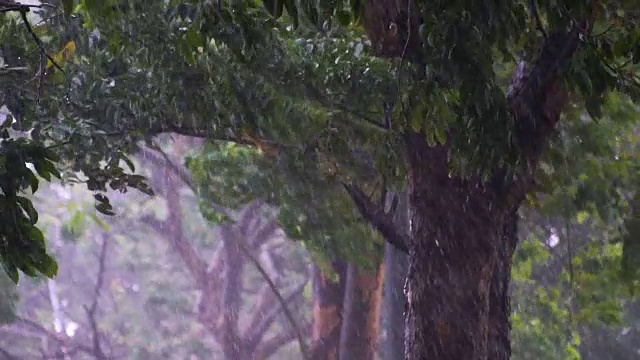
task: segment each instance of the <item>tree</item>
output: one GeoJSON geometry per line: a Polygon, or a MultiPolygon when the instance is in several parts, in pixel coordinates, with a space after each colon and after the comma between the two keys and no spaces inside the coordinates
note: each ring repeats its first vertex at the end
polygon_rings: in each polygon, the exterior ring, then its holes
{"type": "MultiPolygon", "coordinates": [[[[310,249],[318,265],[314,266],[313,287],[314,309],[314,327],[311,352],[312,359],[331,359],[337,356],[361,359],[372,359],[377,350],[379,308],[381,299],[381,281],[378,270],[379,256],[375,234],[366,226],[356,223],[353,211],[348,205],[349,198],[343,193],[334,191],[336,185],[309,180],[302,174],[273,167],[273,159],[251,147],[225,143],[208,145],[201,154],[196,154],[188,160],[189,167],[193,170],[200,188],[199,194],[208,202],[233,206],[253,198],[262,198],[279,207],[280,221],[286,231],[310,249]]],[[[216,213],[210,215],[216,218],[216,213]]]]}
{"type": "MultiPolygon", "coordinates": [[[[597,119],[604,94],[611,91],[637,96],[637,18],[629,2],[570,1],[559,6],[554,2],[424,2],[394,1],[356,2],[351,10],[337,2],[301,2],[300,10],[290,1],[267,6],[277,17],[285,7],[289,19],[275,21],[257,3],[149,4],[131,2],[119,7],[83,1],[84,35],[98,29],[105,42],[83,52],[94,59],[89,65],[80,61],[70,67],[79,74],[67,91],[72,108],[64,109],[51,102],[42,105],[45,123],[61,112],[76,125],[88,123],[100,130],[97,137],[109,145],[109,135],[120,134],[118,156],[107,157],[102,147],[87,146],[97,158],[118,159],[141,138],[165,131],[253,145],[276,154],[280,166],[300,165],[317,171],[311,173],[347,190],[363,217],[390,242],[409,251],[408,306],[406,325],[406,359],[504,359],[510,357],[508,288],[512,256],[516,246],[517,210],[528,193],[534,191],[541,160],[554,161],[545,150],[557,145],[555,129],[572,129],[561,125],[597,119]],[[364,193],[382,189],[402,189],[407,183],[412,216],[410,237],[397,229],[382,207],[364,193]],[[334,19],[362,20],[363,27],[343,25],[329,20],[334,19]],[[570,105],[586,111],[560,116],[570,105]],[[306,39],[310,29],[325,31],[320,37],[306,39]],[[513,55],[525,49],[517,67],[513,55]],[[364,27],[372,46],[359,36],[364,27]],[[143,93],[130,84],[145,84],[143,93]],[[515,67],[511,82],[506,74],[515,67]],[[287,20],[300,27],[292,30],[287,20]]],[[[107,169],[81,162],[88,174],[119,175],[117,164],[107,169]]],[[[91,188],[101,190],[106,180],[91,188]]]]}
{"type": "MultiPolygon", "coordinates": [[[[155,229],[164,229],[165,238],[184,263],[201,293],[197,313],[199,322],[203,324],[221,346],[224,356],[229,359],[267,359],[290,342],[297,341],[304,359],[308,356],[305,345],[308,326],[301,326],[298,317],[288,308],[293,304],[300,303],[303,291],[308,280],[305,276],[296,284],[281,292],[286,285],[284,280],[286,264],[274,265],[275,257],[286,258],[287,249],[282,232],[275,222],[274,211],[258,200],[254,201],[235,211],[204,201],[204,208],[215,207],[234,220],[220,225],[217,233],[222,243],[209,259],[203,257],[186,237],[180,190],[184,181],[192,191],[196,192],[197,188],[186,169],[161,152],[143,148],[142,156],[157,165],[152,178],[153,188],[165,197],[168,213],[166,220],[160,220],[154,216],[144,216],[143,221],[155,229]],[[255,292],[259,299],[252,306],[252,314],[246,326],[241,323],[242,310],[249,311],[244,305],[243,290],[248,287],[245,280],[249,265],[257,267],[265,281],[255,292]],[[273,335],[267,336],[284,313],[289,326],[273,335]],[[267,270],[261,263],[265,261],[270,265],[267,270]],[[274,239],[279,239],[280,244],[274,244],[274,239]],[[223,296],[215,296],[221,292],[223,296]]],[[[174,139],[174,148],[183,148],[182,139],[174,139]]],[[[304,269],[296,269],[294,261],[294,273],[305,273],[304,269]]],[[[184,150],[173,150],[180,156],[184,150]]]]}

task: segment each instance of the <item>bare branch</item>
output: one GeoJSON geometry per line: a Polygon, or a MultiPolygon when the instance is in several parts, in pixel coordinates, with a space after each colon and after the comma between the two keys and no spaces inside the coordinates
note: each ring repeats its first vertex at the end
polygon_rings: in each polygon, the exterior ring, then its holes
{"type": "MultiPolygon", "coordinates": [[[[276,335],[271,338],[263,343],[256,352],[254,359],[270,359],[277,350],[291,341],[295,339],[295,334],[291,332],[284,332],[276,335]]],[[[304,335],[308,335],[311,331],[311,324],[305,324],[303,327],[304,335]]]]}
{"type": "MultiPolygon", "coordinates": [[[[277,317],[283,310],[282,306],[276,308],[272,308],[270,312],[266,315],[262,312],[260,317],[256,316],[249,327],[251,330],[247,336],[247,341],[249,345],[257,346],[260,342],[267,331],[271,326],[277,317]]],[[[302,282],[286,295],[284,297],[285,302],[288,304],[292,303],[295,299],[300,298],[308,282],[308,278],[307,281],[302,282]]]]}
{"type": "MultiPolygon", "coordinates": [[[[59,70],[64,74],[64,70],[59,66],[53,57],[50,56],[46,50],[42,41],[34,31],[29,22],[26,15],[29,10],[29,8],[34,6],[25,5],[21,4],[22,5],[15,4],[16,8],[12,9],[15,11],[19,11],[23,22],[27,30],[35,42],[38,46],[41,52],[52,64],[55,68],[59,70]]],[[[5,12],[4,9],[0,9],[0,12],[5,12]]]]}
{"type": "Polygon", "coordinates": [[[278,300],[285,314],[297,336],[301,352],[303,356],[303,359],[309,360],[310,358],[308,354],[306,345],[302,331],[295,319],[288,306],[287,302],[280,293],[272,279],[259,262],[250,252],[242,242],[237,242],[240,249],[248,259],[252,262],[269,286],[278,300]]]}

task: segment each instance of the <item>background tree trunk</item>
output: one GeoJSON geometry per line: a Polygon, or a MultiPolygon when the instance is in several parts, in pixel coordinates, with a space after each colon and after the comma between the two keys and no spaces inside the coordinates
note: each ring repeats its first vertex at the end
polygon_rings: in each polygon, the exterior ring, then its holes
{"type": "Polygon", "coordinates": [[[370,271],[365,270],[352,263],[348,265],[346,287],[344,301],[344,311],[340,343],[340,359],[361,360],[374,360],[377,353],[379,337],[379,329],[380,309],[382,297],[382,287],[384,271],[382,266],[376,270],[370,271]]]}
{"type": "Polygon", "coordinates": [[[313,294],[314,298],[313,317],[313,332],[312,347],[311,351],[313,360],[338,360],[339,348],[342,324],[343,304],[346,280],[346,264],[342,262],[337,261],[332,264],[333,269],[338,276],[338,280],[334,281],[329,274],[324,274],[319,267],[314,265],[313,270],[313,294]]]}
{"type": "Polygon", "coordinates": [[[511,272],[513,256],[517,246],[518,238],[517,228],[519,217],[516,209],[508,216],[503,233],[502,246],[499,246],[497,251],[498,255],[493,274],[490,290],[490,317],[489,360],[508,360],[511,355],[510,333],[511,329],[510,317],[511,313],[509,286],[511,278],[511,272]]]}
{"type": "MultiPolygon", "coordinates": [[[[388,243],[385,246],[384,268],[385,274],[382,322],[382,352],[384,360],[399,360],[404,359],[404,312],[406,304],[406,297],[404,293],[404,285],[407,273],[408,260],[407,255],[392,245],[388,243]]],[[[394,220],[398,228],[409,230],[409,220],[408,197],[406,193],[391,194],[398,197],[397,207],[394,220]]]]}

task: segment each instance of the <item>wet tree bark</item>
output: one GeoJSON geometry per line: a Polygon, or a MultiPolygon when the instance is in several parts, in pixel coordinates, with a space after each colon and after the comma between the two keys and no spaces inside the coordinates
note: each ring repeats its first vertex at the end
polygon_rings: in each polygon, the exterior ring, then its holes
{"type": "Polygon", "coordinates": [[[226,229],[224,229],[222,238],[224,242],[225,259],[228,263],[224,270],[225,285],[222,290],[223,306],[221,346],[225,357],[230,360],[233,359],[242,360],[250,358],[250,354],[246,354],[247,350],[243,345],[243,341],[238,329],[238,323],[240,312],[242,289],[242,279],[244,272],[244,263],[240,249],[238,245],[238,239],[226,229]]]}
{"type": "Polygon", "coordinates": [[[343,320],[341,333],[339,359],[362,360],[374,360],[377,353],[379,338],[379,329],[380,309],[382,297],[383,267],[370,271],[365,270],[352,263],[348,265],[344,305],[343,320]]]}
{"type": "MultiPolygon", "coordinates": [[[[409,192],[411,207],[411,235],[409,247],[409,270],[407,282],[407,294],[408,302],[406,318],[405,347],[407,360],[427,360],[488,359],[489,349],[490,290],[496,264],[502,273],[507,263],[497,261],[498,248],[501,242],[508,213],[499,208],[496,193],[478,180],[467,180],[450,176],[446,151],[445,147],[429,147],[424,136],[420,134],[407,135],[407,159],[409,167],[409,192]]],[[[508,358],[508,354],[500,353],[498,358],[508,358]]]]}
{"type": "MultiPolygon", "coordinates": [[[[384,356],[384,360],[399,360],[404,359],[404,314],[406,299],[404,292],[404,284],[407,273],[407,269],[408,261],[406,253],[397,249],[392,245],[387,243],[385,247],[384,268],[385,273],[383,309],[382,320],[384,335],[382,339],[382,352],[384,356]]],[[[407,233],[409,230],[409,215],[407,194],[406,193],[392,195],[398,197],[398,201],[394,221],[399,229],[404,229],[407,233]]]]}
{"type": "Polygon", "coordinates": [[[342,262],[337,261],[332,264],[334,270],[338,276],[338,280],[334,281],[329,275],[325,274],[315,265],[313,269],[313,293],[314,297],[313,318],[313,334],[311,352],[311,356],[313,360],[338,360],[341,333],[343,310],[343,303],[345,291],[346,279],[346,264],[342,262]]]}

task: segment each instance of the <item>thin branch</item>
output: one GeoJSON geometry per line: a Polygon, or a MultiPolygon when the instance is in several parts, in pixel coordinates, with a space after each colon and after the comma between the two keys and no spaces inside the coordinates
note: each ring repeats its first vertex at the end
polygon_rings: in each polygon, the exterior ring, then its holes
{"type": "Polygon", "coordinates": [[[106,257],[108,245],[108,242],[105,235],[103,235],[100,253],[98,259],[98,270],[92,303],[89,307],[83,306],[89,322],[92,332],[91,336],[94,356],[100,360],[106,360],[108,359],[103,350],[100,341],[100,333],[97,325],[96,316],[100,295],[104,281],[104,277],[106,257]]]}
{"type": "MultiPolygon", "coordinates": [[[[149,160],[155,164],[167,167],[175,173],[181,180],[194,194],[198,194],[197,186],[191,174],[187,168],[181,165],[179,165],[170,159],[169,155],[158,148],[151,148],[143,145],[140,150],[143,159],[149,160]]],[[[235,219],[236,215],[233,211],[220,205],[210,202],[209,205],[211,207],[217,212],[232,219],[235,219]]]]}
{"type": "Polygon", "coordinates": [[[29,22],[26,15],[28,11],[28,7],[25,8],[23,4],[23,8],[20,10],[21,17],[23,22],[29,33],[40,49],[41,53],[50,61],[55,68],[59,70],[64,74],[65,74],[64,70],[59,66],[53,57],[49,55],[44,47],[44,45],[41,40],[34,31],[29,22]]]}
{"type": "Polygon", "coordinates": [[[303,359],[310,360],[303,334],[301,329],[296,321],[287,304],[287,302],[280,293],[275,284],[258,260],[254,257],[242,242],[238,242],[238,246],[245,256],[250,260],[267,283],[280,303],[281,307],[295,332],[299,344],[303,359]]]}
{"type": "MultiPolygon", "coordinates": [[[[273,308],[265,317],[264,312],[256,313],[256,315],[250,326],[251,331],[247,337],[248,346],[256,346],[262,339],[264,335],[271,326],[278,315],[282,312],[283,308],[279,307],[280,308],[273,308]]],[[[294,288],[290,293],[283,297],[288,305],[289,304],[301,296],[308,282],[308,279],[294,288]]]]}
{"type": "MultiPolygon", "coordinates": [[[[166,166],[162,169],[155,169],[151,179],[157,179],[164,182],[165,193],[161,194],[165,199],[169,212],[168,219],[160,221],[153,215],[144,216],[140,219],[152,228],[159,230],[158,232],[169,244],[181,259],[186,266],[190,274],[194,279],[199,288],[203,289],[207,288],[209,275],[207,273],[207,264],[201,257],[198,252],[194,247],[185,237],[183,226],[182,211],[178,190],[179,186],[177,175],[170,166],[166,166]],[[163,170],[160,174],[157,170],[163,170]]],[[[163,159],[162,164],[167,165],[163,159]]]]}
{"type": "Polygon", "coordinates": [[[259,360],[270,359],[271,357],[278,349],[292,341],[295,340],[295,334],[290,332],[282,332],[275,335],[271,338],[262,343],[258,349],[253,357],[253,359],[259,360]]]}
{"type": "Polygon", "coordinates": [[[26,72],[30,69],[27,67],[22,66],[20,67],[0,67],[0,75],[4,75],[9,73],[12,72],[26,72]]]}
{"type": "Polygon", "coordinates": [[[276,218],[270,219],[257,230],[258,231],[253,232],[253,236],[251,236],[251,241],[249,241],[252,246],[257,247],[262,245],[276,236],[277,232],[280,228],[276,218]]]}
{"type": "Polygon", "coordinates": [[[371,224],[385,239],[389,243],[401,251],[407,253],[408,251],[409,237],[399,230],[394,223],[392,215],[384,212],[381,207],[374,204],[368,196],[364,194],[362,190],[357,186],[344,183],[342,184],[351,197],[363,218],[371,224]]]}
{"type": "Polygon", "coordinates": [[[22,317],[18,317],[16,321],[10,326],[13,327],[23,325],[32,330],[36,332],[36,334],[31,333],[36,336],[39,334],[47,339],[52,340],[57,343],[58,346],[63,347],[69,349],[73,349],[75,348],[85,353],[89,354],[93,354],[93,349],[87,346],[73,342],[69,341],[69,339],[61,336],[47,329],[43,326],[36,322],[22,317]]]}

